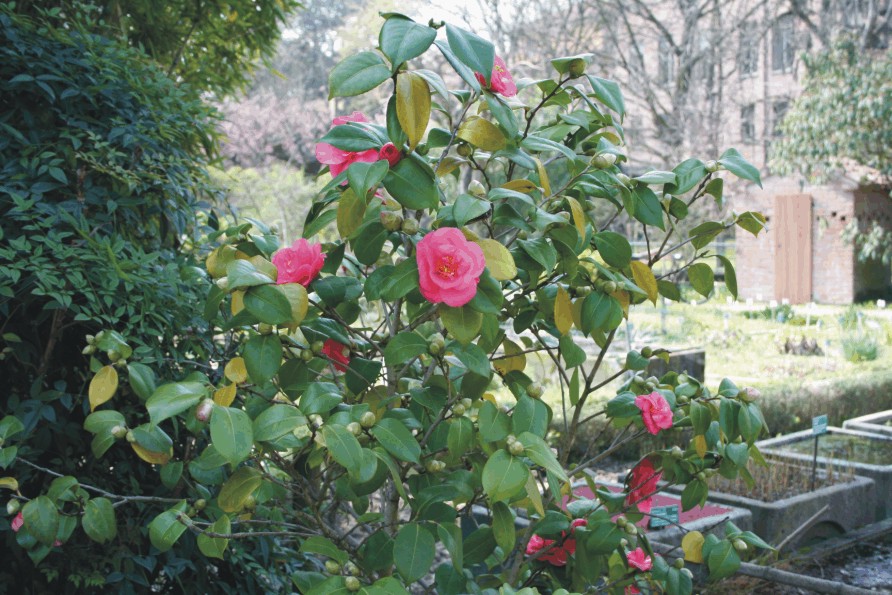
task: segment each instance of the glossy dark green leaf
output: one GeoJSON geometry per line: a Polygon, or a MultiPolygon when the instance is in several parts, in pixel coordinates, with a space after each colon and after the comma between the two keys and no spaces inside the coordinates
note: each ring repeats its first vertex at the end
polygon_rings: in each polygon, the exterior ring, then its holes
{"type": "Polygon", "coordinates": [[[348,97],[362,94],[373,89],[391,77],[391,72],[381,57],[377,53],[365,51],[348,57],[333,68],[329,75],[329,99],[336,97],[348,97]]]}

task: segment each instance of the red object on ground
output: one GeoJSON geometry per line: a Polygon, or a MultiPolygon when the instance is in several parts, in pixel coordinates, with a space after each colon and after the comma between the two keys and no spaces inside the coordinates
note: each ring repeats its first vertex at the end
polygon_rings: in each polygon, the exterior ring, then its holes
{"type": "MultiPolygon", "coordinates": [[[[653,506],[659,507],[673,505],[679,506],[679,523],[682,524],[707,517],[725,515],[731,513],[732,509],[707,503],[705,507],[695,507],[689,511],[681,512],[680,496],[660,493],[652,496],[653,506]]],[[[575,495],[582,498],[596,499],[594,493],[586,486],[581,486],[573,490],[575,495]]],[[[636,525],[643,528],[647,527],[650,517],[645,515],[636,525]]],[[[607,488],[614,492],[621,492],[622,488],[618,486],[606,485],[607,488]]],[[[564,508],[569,500],[565,497],[563,504],[564,508]]]]}

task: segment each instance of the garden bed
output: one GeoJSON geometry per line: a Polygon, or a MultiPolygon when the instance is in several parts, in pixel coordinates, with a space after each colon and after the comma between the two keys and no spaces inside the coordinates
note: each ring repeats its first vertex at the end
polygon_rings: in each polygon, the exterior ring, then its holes
{"type": "Polygon", "coordinates": [[[892,410],[887,410],[876,413],[859,417],[845,421],[842,428],[858,431],[872,432],[878,434],[887,434],[892,438],[892,410]]]}
{"type": "MultiPolygon", "coordinates": [[[[856,475],[873,479],[876,483],[876,489],[879,496],[874,521],[892,516],[892,503],[887,502],[892,491],[892,439],[883,435],[830,427],[828,433],[819,438],[817,463],[822,467],[830,465],[839,468],[850,466],[856,475]]],[[[813,459],[814,438],[810,429],[763,441],[757,444],[764,453],[773,457],[787,459],[805,465],[809,464],[813,459]]]]}

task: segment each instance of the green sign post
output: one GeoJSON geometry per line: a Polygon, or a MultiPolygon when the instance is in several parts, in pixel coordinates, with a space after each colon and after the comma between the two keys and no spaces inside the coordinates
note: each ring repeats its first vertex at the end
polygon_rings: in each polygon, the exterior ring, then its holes
{"type": "Polygon", "coordinates": [[[652,529],[663,527],[672,524],[677,524],[679,520],[679,507],[676,505],[668,505],[670,506],[653,507],[650,513],[649,527],[652,529]]]}
{"type": "Polygon", "coordinates": [[[829,421],[828,417],[825,413],[824,415],[817,416],[812,419],[812,433],[814,437],[813,463],[812,468],[811,491],[815,491],[816,481],[817,457],[818,453],[819,439],[820,435],[827,433],[829,421]]]}

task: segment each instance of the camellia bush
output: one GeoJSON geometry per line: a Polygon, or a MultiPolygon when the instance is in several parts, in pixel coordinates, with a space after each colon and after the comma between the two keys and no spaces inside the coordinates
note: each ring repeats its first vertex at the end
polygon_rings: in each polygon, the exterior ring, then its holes
{"type": "MultiPolygon", "coordinates": [[[[692,592],[693,584],[684,559],[704,564],[712,581],[736,572],[742,551],[768,544],[729,523],[722,538],[691,532],[674,558],[659,555],[637,523],[651,514],[651,496],[668,485],[680,486],[683,510],[705,503],[712,474],[748,479],[747,463],[764,461],[753,444],[766,426],[752,391],[726,380],[712,390],[695,378],[670,372],[656,381],[642,377],[650,358],[668,356],[658,345],[624,353],[613,342],[623,321],[662,296],[678,300],[681,276],[706,297],[713,291],[713,265],[721,261],[730,293],[737,293],[732,264],[707,250],[715,236],[734,225],[758,234],[765,219],[753,212],[701,224],[680,238],[674,228],[702,201],[722,198],[722,172],[759,184],[759,173],[732,148],[711,162],[690,158],[671,171],[652,171],[631,179],[622,169],[631,157],[623,139],[624,102],[618,84],[595,76],[591,54],[554,59],[554,78],[516,82],[489,42],[461,28],[386,14],[377,49],[348,57],[330,73],[332,97],[356,96],[384,85],[393,90],[381,123],[357,112],[337,118],[315,151],[333,177],[312,205],[301,240],[281,249],[274,232],[255,221],[212,234],[206,272],[216,281],[201,309],[219,333],[226,357],[165,383],[126,348],[130,339],[109,328],[90,339],[86,350],[96,371],[82,406],[91,410],[83,429],[93,435],[92,460],[124,453],[157,472],[159,490],[149,495],[108,490],[61,476],[40,494],[10,477],[1,481],[16,492],[8,507],[20,546],[42,559],[76,530],[112,548],[121,516],[135,503],[157,507],[145,533],[157,555],[193,544],[208,558],[227,559],[235,540],[273,537],[297,550],[302,567],[289,576],[300,593],[439,593],[692,592]],[[590,474],[612,451],[657,433],[677,437],[679,445],[642,456],[618,492],[595,484],[590,474]],[[549,358],[560,402],[543,402],[543,386],[525,373],[528,355],[549,358]],[[606,419],[619,430],[611,447],[598,453],[577,441],[584,427],[606,419]],[[450,68],[442,74],[412,68],[412,60],[429,51],[441,54],[450,68]],[[619,228],[642,230],[647,247],[637,254],[619,228]],[[608,354],[623,353],[625,364],[617,374],[604,371],[608,354]],[[312,238],[333,223],[339,239],[322,245],[312,238]],[[580,497],[573,490],[588,483],[595,499],[580,497]]],[[[5,448],[14,448],[20,424],[11,416],[0,422],[5,448]]],[[[13,452],[8,456],[12,475],[35,465],[13,452]]]]}

